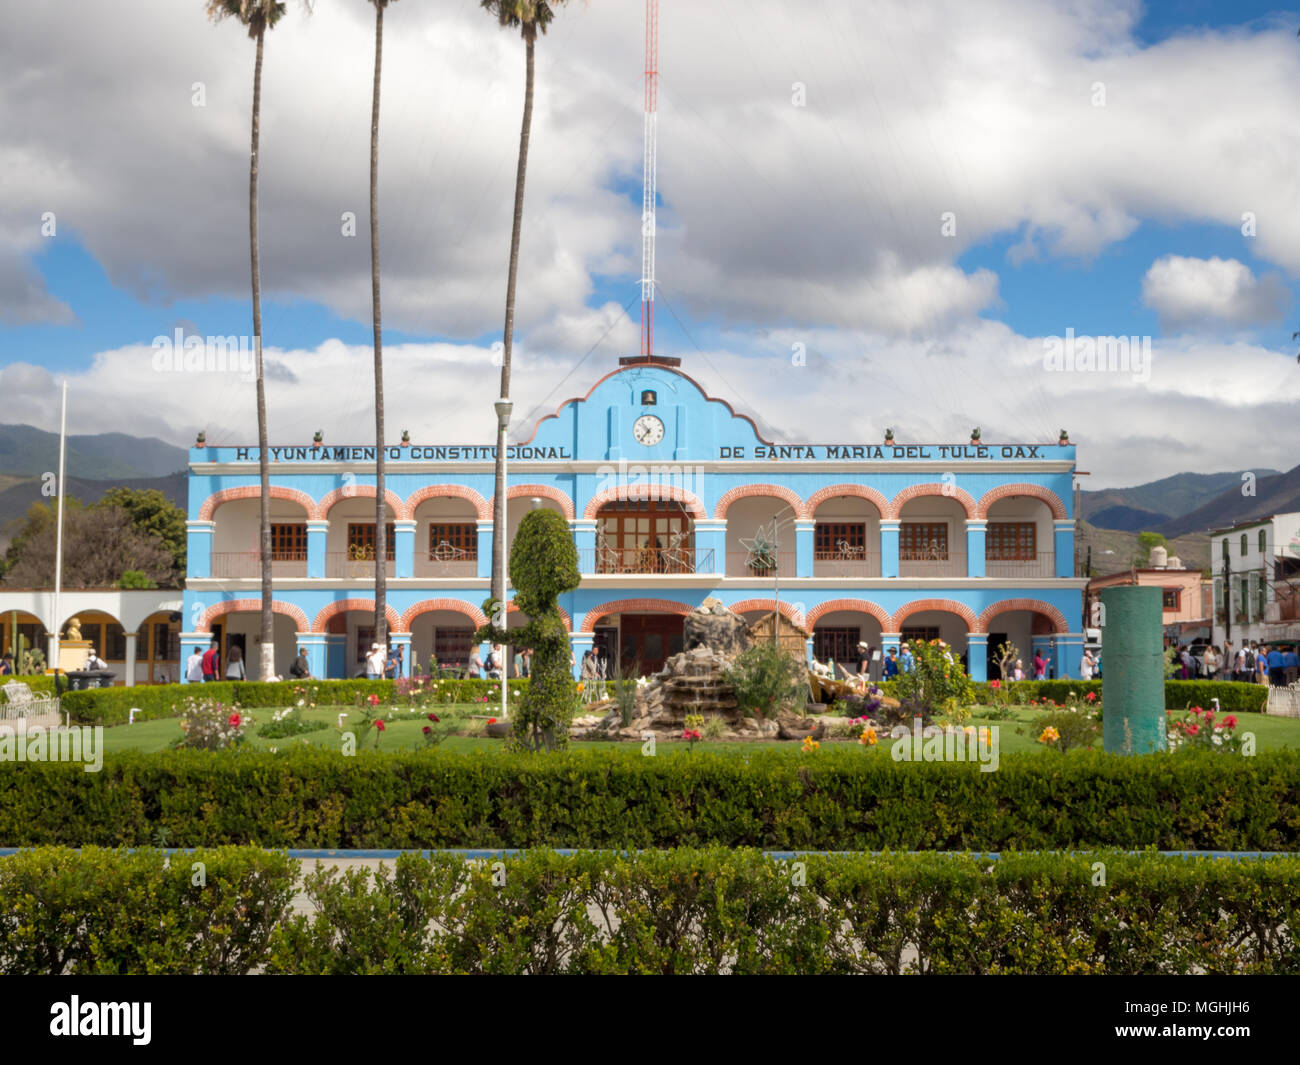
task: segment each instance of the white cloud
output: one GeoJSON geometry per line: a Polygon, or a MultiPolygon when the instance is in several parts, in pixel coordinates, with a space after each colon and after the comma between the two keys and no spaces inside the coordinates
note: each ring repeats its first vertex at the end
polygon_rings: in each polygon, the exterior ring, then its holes
{"type": "Polygon", "coordinates": [[[1287,289],[1278,276],[1272,274],[1257,278],[1246,265],[1235,259],[1203,259],[1169,255],[1155,261],[1144,276],[1142,288],[1144,304],[1157,312],[1164,327],[1174,329],[1216,322],[1239,327],[1249,327],[1275,323],[1281,318],[1289,301],[1287,289]]]}

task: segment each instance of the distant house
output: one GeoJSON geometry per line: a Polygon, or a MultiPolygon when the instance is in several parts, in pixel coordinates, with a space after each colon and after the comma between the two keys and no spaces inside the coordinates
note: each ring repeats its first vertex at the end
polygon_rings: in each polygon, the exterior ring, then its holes
{"type": "Polygon", "coordinates": [[[1300,511],[1270,515],[1211,532],[1214,641],[1221,643],[1226,638],[1237,644],[1244,640],[1300,639],[1300,511]]]}
{"type": "Polygon", "coordinates": [[[1159,587],[1162,591],[1162,620],[1166,636],[1176,642],[1183,643],[1210,636],[1210,584],[1199,569],[1185,568],[1177,557],[1168,557],[1164,547],[1152,548],[1150,566],[1090,579],[1086,592],[1089,612],[1093,611],[1100,602],[1101,588],[1125,585],[1159,587]]]}

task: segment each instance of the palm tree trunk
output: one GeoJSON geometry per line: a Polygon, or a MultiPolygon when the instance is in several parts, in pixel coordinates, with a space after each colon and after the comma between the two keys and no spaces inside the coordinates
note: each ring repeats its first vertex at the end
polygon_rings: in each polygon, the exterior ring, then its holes
{"type": "MultiPolygon", "coordinates": [[[[526,54],[526,75],[525,98],[520,138],[506,299],[500,396],[505,398],[509,396],[517,276],[527,160],[534,91],[534,54],[535,32],[525,34],[526,54]]],[[[504,568],[506,528],[506,503],[504,434],[499,434],[495,468],[493,556],[493,579],[492,596],[502,604],[500,617],[491,619],[494,624],[505,626],[505,579],[504,568]]]]}
{"type": "Polygon", "coordinates": [[[386,563],[387,559],[384,408],[382,366],[382,337],[380,291],[378,222],[377,218],[378,146],[384,2],[376,3],[375,58],[372,97],[372,123],[370,147],[370,216],[376,440],[376,496],[374,625],[375,641],[382,645],[387,643],[386,614],[386,563]]]}
{"type": "Polygon", "coordinates": [[[258,222],[258,167],[261,82],[265,27],[263,23],[257,31],[253,97],[250,166],[250,251],[254,346],[256,354],[256,399],[258,426],[260,489],[261,619],[260,680],[269,680],[275,675],[271,529],[270,524],[270,493],[267,418],[263,365],[258,222]]]}

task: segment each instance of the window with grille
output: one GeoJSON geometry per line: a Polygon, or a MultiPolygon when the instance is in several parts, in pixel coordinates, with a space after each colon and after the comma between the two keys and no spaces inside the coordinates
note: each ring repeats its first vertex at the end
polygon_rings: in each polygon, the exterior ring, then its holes
{"type": "Polygon", "coordinates": [[[815,560],[850,559],[860,559],[865,557],[866,543],[866,523],[826,522],[817,522],[814,531],[814,556],[815,560]]]}
{"type": "Polygon", "coordinates": [[[860,654],[857,645],[861,638],[861,630],[857,627],[827,627],[814,629],[814,655],[820,662],[831,661],[847,663],[860,661],[860,654]]]}
{"type": "Polygon", "coordinates": [[[1245,556],[1248,551],[1248,538],[1247,534],[1243,533],[1240,538],[1240,555],[1245,556]]]}
{"type": "Polygon", "coordinates": [[[105,624],[104,631],[102,657],[107,661],[125,661],[126,655],[126,633],[120,624],[114,622],[105,624]]]}
{"type": "Polygon", "coordinates": [[[430,559],[448,561],[477,559],[477,526],[472,523],[430,523],[429,545],[430,559]]]}
{"type": "Polygon", "coordinates": [[[153,646],[152,653],[154,661],[174,661],[179,659],[180,649],[180,641],[179,632],[175,630],[167,623],[153,623],[153,646]]]}
{"type": "MultiPolygon", "coordinates": [[[[355,560],[373,560],[375,556],[375,524],[348,523],[348,558],[355,560]]],[[[386,525],[386,560],[391,561],[395,559],[394,524],[389,521],[386,525]]]]}
{"type": "Polygon", "coordinates": [[[1036,525],[1032,522],[991,522],[987,525],[985,558],[991,561],[1031,561],[1036,559],[1036,525]]]}
{"type": "Polygon", "coordinates": [[[676,573],[693,571],[693,527],[690,517],[677,501],[653,500],[619,500],[607,504],[599,510],[597,533],[597,572],[676,573]]]}
{"type": "Polygon", "coordinates": [[[924,627],[904,627],[901,631],[901,643],[914,643],[918,641],[932,641],[940,638],[940,631],[938,626],[928,626],[924,627]]]}
{"type": "Polygon", "coordinates": [[[273,561],[305,561],[307,557],[307,528],[305,523],[272,523],[271,528],[271,549],[273,561]]]}
{"type": "Polygon", "coordinates": [[[433,649],[435,658],[440,666],[452,666],[463,667],[468,664],[471,647],[472,630],[445,628],[438,627],[435,631],[433,649]]]}
{"type": "Polygon", "coordinates": [[[1163,609],[1168,610],[1176,610],[1180,608],[1181,589],[1175,588],[1166,588],[1162,590],[1163,592],[1163,609]]]}
{"type": "Polygon", "coordinates": [[[1267,544],[1266,529],[1260,529],[1258,535],[1258,549],[1261,554],[1266,554],[1267,548],[1267,544]]]}
{"type": "Polygon", "coordinates": [[[949,556],[948,547],[948,523],[903,523],[900,528],[899,555],[900,560],[908,561],[919,560],[947,560],[949,556]]]}

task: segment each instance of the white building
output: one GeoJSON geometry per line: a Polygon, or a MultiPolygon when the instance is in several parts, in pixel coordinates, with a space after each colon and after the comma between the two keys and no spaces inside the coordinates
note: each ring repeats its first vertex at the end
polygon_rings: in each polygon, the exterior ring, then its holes
{"type": "Polygon", "coordinates": [[[1214,574],[1214,617],[1212,641],[1221,647],[1227,638],[1237,647],[1243,640],[1258,641],[1300,638],[1300,512],[1290,512],[1262,518],[1211,532],[1211,563],[1214,574]]]}

